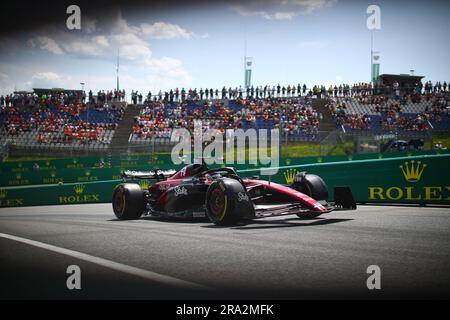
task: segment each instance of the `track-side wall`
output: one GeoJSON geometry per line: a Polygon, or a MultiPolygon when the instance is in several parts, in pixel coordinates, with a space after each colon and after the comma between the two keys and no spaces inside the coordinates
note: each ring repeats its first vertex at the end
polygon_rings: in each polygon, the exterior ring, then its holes
{"type": "MultiPolygon", "coordinates": [[[[428,155],[380,159],[358,160],[309,164],[297,164],[280,167],[276,175],[271,176],[271,181],[284,184],[291,184],[297,172],[304,171],[321,176],[328,185],[331,198],[333,188],[337,186],[350,186],[356,201],[363,203],[375,203],[379,202],[429,204],[450,204],[450,153],[440,155],[428,155]]],[[[0,187],[0,207],[47,205],[58,205],[88,203],[110,203],[113,189],[120,181],[120,168],[99,168],[95,169],[75,168],[60,169],[61,176],[53,178],[54,184],[0,187]],[[76,182],[66,183],[68,178],[64,176],[64,170],[68,170],[67,174],[77,174],[76,182]],[[65,182],[59,185],[58,178],[65,182]]],[[[269,179],[257,169],[240,166],[238,171],[241,176],[247,177],[259,175],[261,179],[269,179]]],[[[141,187],[147,188],[149,181],[140,181],[141,187]]],[[[148,165],[142,169],[149,169],[148,165]]]]}
{"type": "MultiPolygon", "coordinates": [[[[4,162],[0,164],[0,187],[45,184],[55,184],[59,182],[70,183],[80,183],[120,179],[120,175],[123,170],[147,170],[156,168],[159,169],[174,169],[181,168],[182,165],[174,166],[169,154],[142,154],[140,155],[110,156],[109,158],[91,157],[64,159],[30,161],[4,162]]],[[[299,158],[281,158],[279,165],[283,167],[288,166],[303,165],[319,163],[348,162],[348,161],[378,159],[387,159],[404,156],[404,153],[383,153],[377,154],[369,153],[367,154],[357,154],[350,156],[303,157],[299,158]]],[[[436,151],[420,151],[422,152],[410,153],[409,156],[429,155],[436,154],[436,151]]],[[[260,166],[248,165],[232,165],[238,170],[258,167],[260,166]]],[[[440,151],[444,154],[449,151],[440,151]]]]}

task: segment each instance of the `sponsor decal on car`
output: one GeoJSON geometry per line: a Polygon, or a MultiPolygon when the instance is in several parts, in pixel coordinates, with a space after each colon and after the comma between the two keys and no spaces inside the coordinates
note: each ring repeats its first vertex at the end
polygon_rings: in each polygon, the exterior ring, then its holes
{"type": "Polygon", "coordinates": [[[186,175],[186,173],[187,167],[183,167],[179,172],[180,172],[180,177],[185,177],[186,175]]]}
{"type": "Polygon", "coordinates": [[[171,186],[168,184],[160,184],[159,183],[158,188],[160,191],[164,191],[168,190],[171,186]]]}
{"type": "Polygon", "coordinates": [[[186,195],[186,197],[188,193],[186,188],[183,186],[176,186],[174,189],[174,193],[177,198],[180,195],[186,195]]]}
{"type": "Polygon", "coordinates": [[[238,192],[238,200],[239,202],[244,201],[249,201],[249,198],[247,194],[243,192],[238,192]]]}
{"type": "Polygon", "coordinates": [[[193,211],[192,213],[192,217],[197,218],[207,217],[206,216],[205,211],[193,211]]]}

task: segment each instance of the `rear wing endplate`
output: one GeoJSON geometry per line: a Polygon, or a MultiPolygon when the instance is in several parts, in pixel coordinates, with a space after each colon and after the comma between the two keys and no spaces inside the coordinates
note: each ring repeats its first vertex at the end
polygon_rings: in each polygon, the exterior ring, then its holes
{"type": "Polygon", "coordinates": [[[122,173],[122,177],[125,179],[138,179],[147,180],[151,179],[164,180],[175,174],[177,172],[174,170],[165,170],[143,171],[139,171],[127,170],[122,173]]]}

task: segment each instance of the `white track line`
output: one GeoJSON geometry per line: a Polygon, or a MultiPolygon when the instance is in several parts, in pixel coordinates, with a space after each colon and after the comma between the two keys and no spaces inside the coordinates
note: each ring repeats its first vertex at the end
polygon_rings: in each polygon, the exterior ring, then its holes
{"type": "Polygon", "coordinates": [[[117,271],[140,277],[149,280],[154,281],[168,285],[199,290],[206,290],[211,291],[211,288],[198,284],[173,277],[142,269],[119,263],[73,250],[63,248],[37,241],[11,235],[2,233],[0,233],[0,238],[8,239],[44,249],[69,256],[105,267],[117,271]]]}

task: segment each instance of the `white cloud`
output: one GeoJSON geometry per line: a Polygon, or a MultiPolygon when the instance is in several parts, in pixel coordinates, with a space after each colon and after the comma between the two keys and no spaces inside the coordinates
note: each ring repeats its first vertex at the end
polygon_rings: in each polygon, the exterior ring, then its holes
{"type": "Polygon", "coordinates": [[[32,78],[35,79],[39,80],[52,81],[60,81],[61,79],[61,77],[55,73],[53,72],[36,72],[33,76],[32,78]]]}
{"type": "Polygon", "coordinates": [[[177,59],[169,57],[164,56],[161,58],[153,58],[146,61],[146,65],[150,68],[151,74],[150,72],[149,80],[153,85],[154,87],[167,88],[184,85],[187,86],[192,83],[192,78],[189,73],[185,70],[181,61],[177,59]]]}
{"type": "Polygon", "coordinates": [[[110,34],[106,36],[112,48],[119,48],[121,58],[123,58],[134,61],[144,61],[151,58],[152,52],[149,43],[140,37],[140,28],[128,24],[122,15],[121,11],[119,10],[114,21],[110,34]]]}
{"type": "Polygon", "coordinates": [[[63,50],[61,48],[54,39],[51,38],[47,36],[38,36],[28,40],[28,45],[32,47],[33,48],[39,48],[43,50],[46,50],[54,54],[59,55],[63,54],[63,50]]]}
{"type": "Polygon", "coordinates": [[[259,16],[269,20],[290,20],[301,14],[310,14],[317,10],[333,6],[338,0],[281,0],[283,1],[275,0],[268,0],[264,1],[256,0],[243,1],[239,0],[228,0],[232,8],[238,12],[241,16],[259,16]]]}
{"type": "Polygon", "coordinates": [[[100,36],[96,36],[92,37],[92,42],[102,47],[108,47],[110,45],[108,39],[103,35],[98,35],[100,36]]]}
{"type": "Polygon", "coordinates": [[[82,56],[95,57],[100,56],[103,54],[101,48],[98,47],[104,47],[104,45],[102,45],[94,41],[90,42],[81,40],[74,40],[63,44],[62,45],[66,53],[68,53],[82,56]]]}
{"type": "Polygon", "coordinates": [[[38,71],[32,75],[30,84],[32,88],[56,88],[75,89],[80,87],[79,81],[71,76],[70,75],[58,74],[52,71],[38,71]]]}
{"type": "Polygon", "coordinates": [[[148,59],[152,56],[152,51],[148,43],[141,38],[135,33],[131,32],[124,32],[111,35],[110,39],[113,44],[113,47],[120,48],[120,56],[130,60],[143,60],[148,59]]]}
{"type": "Polygon", "coordinates": [[[141,24],[141,29],[143,34],[148,35],[155,39],[177,39],[175,38],[191,39],[194,35],[194,33],[186,30],[178,25],[162,22],[156,22],[152,24],[141,24]]]}
{"type": "Polygon", "coordinates": [[[112,30],[113,32],[124,33],[128,33],[135,34],[139,32],[141,30],[137,27],[129,25],[123,16],[121,11],[119,10],[118,10],[114,21],[112,30]]]}
{"type": "MultiPolygon", "coordinates": [[[[147,88],[159,88],[164,89],[181,86],[189,86],[192,82],[192,77],[183,65],[182,61],[173,57],[154,57],[149,39],[158,38],[163,39],[174,38],[189,39],[193,37],[207,37],[207,35],[198,36],[176,25],[162,22],[137,27],[128,23],[119,10],[112,24],[107,28],[96,28],[93,33],[83,32],[79,33],[56,30],[50,32],[34,34],[28,41],[28,45],[36,50],[43,50],[56,54],[65,54],[65,61],[78,58],[89,58],[100,59],[114,63],[117,51],[120,50],[120,81],[121,87],[138,89],[147,88]]],[[[90,81],[86,80],[86,75],[69,73],[62,73],[36,68],[21,73],[21,78],[25,77],[31,80],[30,87],[48,87],[77,88],[81,80],[86,81],[86,85],[95,90],[107,88],[115,86],[115,75],[113,70],[104,70],[103,74],[91,75],[90,81]]]]}

